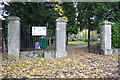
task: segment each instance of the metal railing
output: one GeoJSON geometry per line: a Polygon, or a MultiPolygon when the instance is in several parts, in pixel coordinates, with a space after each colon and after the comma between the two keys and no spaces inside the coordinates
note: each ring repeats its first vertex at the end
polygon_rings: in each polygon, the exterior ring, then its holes
{"type": "Polygon", "coordinates": [[[31,50],[29,51],[34,50],[55,50],[56,43],[55,39],[56,41],[55,36],[55,28],[52,27],[52,28],[48,26],[47,29],[47,36],[32,36],[32,25],[22,25],[21,28],[21,38],[20,42],[21,40],[20,50],[22,51],[29,50],[27,51],[31,50]],[[36,46],[39,46],[39,48],[36,48],[36,46]]]}

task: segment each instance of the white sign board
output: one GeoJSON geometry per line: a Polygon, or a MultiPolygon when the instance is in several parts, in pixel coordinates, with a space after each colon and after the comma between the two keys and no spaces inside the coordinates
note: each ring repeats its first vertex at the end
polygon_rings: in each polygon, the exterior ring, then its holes
{"type": "Polygon", "coordinates": [[[32,28],[32,36],[46,36],[47,35],[47,31],[46,27],[34,26],[32,28]]]}

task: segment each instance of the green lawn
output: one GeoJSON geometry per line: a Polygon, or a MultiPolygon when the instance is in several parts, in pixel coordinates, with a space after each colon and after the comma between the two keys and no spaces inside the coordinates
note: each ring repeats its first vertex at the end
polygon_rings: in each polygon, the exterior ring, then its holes
{"type": "Polygon", "coordinates": [[[69,44],[66,46],[79,46],[81,45],[73,44],[69,44]]]}
{"type": "Polygon", "coordinates": [[[85,44],[87,42],[79,41],[72,41],[67,43],[76,43],[85,44]]]}

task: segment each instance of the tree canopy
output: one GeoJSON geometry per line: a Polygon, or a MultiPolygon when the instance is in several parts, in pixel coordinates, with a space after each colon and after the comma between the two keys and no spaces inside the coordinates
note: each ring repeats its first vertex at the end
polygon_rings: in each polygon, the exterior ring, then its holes
{"type": "MultiPolygon", "coordinates": [[[[35,3],[31,2],[12,2],[8,4],[10,5],[8,6],[6,6],[5,9],[7,12],[8,13],[9,13],[11,17],[12,15],[17,16],[21,18],[21,22],[24,23],[38,24],[42,25],[46,25],[48,23],[50,25],[55,25],[55,20],[59,17],[63,17],[63,18],[68,20],[67,25],[67,33],[76,34],[78,33],[78,29],[80,28],[80,30],[87,29],[89,29],[89,34],[91,30],[97,30],[99,33],[99,23],[103,21],[104,20],[108,20],[115,23],[119,21],[120,13],[120,2],[108,2],[104,3],[100,2],[89,2],[91,3],[85,2],[77,2],[77,7],[74,6],[76,5],[72,2],[33,2],[35,3]],[[75,15],[79,14],[78,15],[78,16],[75,15]]],[[[90,33],[88,36],[88,37],[90,41],[90,33]]]]}
{"type": "Polygon", "coordinates": [[[14,3],[9,3],[10,5],[5,8],[8,12],[11,16],[12,15],[20,17],[22,22],[27,23],[39,24],[44,25],[48,23],[52,25],[56,22],[54,22],[55,20],[55,15],[54,6],[56,3],[41,2],[37,3],[37,2],[32,3],[34,2],[28,2],[24,3],[20,2],[22,3],[16,2],[12,2],[14,3]]]}

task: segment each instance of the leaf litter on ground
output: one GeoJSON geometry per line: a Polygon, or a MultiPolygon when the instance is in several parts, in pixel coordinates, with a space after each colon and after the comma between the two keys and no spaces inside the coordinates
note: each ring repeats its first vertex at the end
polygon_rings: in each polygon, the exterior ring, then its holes
{"type": "Polygon", "coordinates": [[[89,53],[88,53],[86,49],[82,49],[77,48],[73,49],[69,49],[68,53],[68,57],[66,58],[45,58],[47,59],[42,58],[40,59],[36,58],[34,59],[22,58],[18,60],[10,61],[6,60],[2,61],[2,67],[3,67],[0,71],[0,78],[21,78],[25,77],[32,78],[120,78],[119,72],[120,74],[120,72],[118,68],[119,64],[118,65],[119,57],[118,59],[119,54],[108,55],[106,56],[97,54],[89,53]]]}

